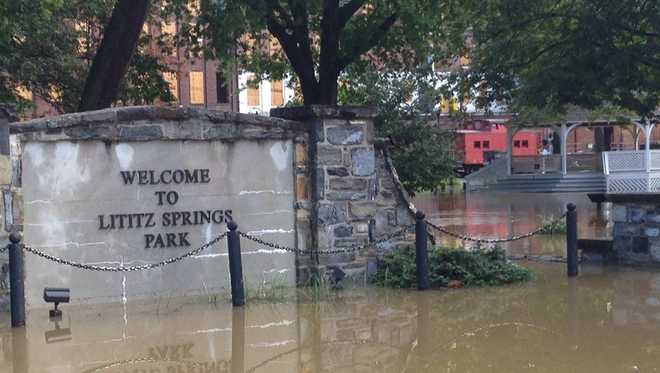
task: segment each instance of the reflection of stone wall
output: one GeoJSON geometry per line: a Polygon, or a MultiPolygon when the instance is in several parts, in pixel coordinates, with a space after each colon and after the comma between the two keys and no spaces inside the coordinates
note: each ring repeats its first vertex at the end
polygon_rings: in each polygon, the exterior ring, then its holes
{"type": "Polygon", "coordinates": [[[617,259],[623,262],[643,264],[660,263],[660,210],[655,204],[623,203],[614,203],[613,210],[614,229],[613,234],[614,244],[613,248],[617,259]]]}
{"type": "MultiPolygon", "coordinates": [[[[386,146],[377,144],[374,138],[374,120],[376,112],[369,108],[314,106],[302,108],[273,109],[270,115],[305,122],[310,130],[310,155],[311,199],[314,207],[311,212],[312,224],[311,240],[322,250],[330,250],[362,245],[412,224],[414,220],[409,202],[405,200],[405,194],[393,173],[386,155],[386,146]]],[[[364,253],[354,253],[310,258],[299,265],[300,281],[305,281],[307,274],[303,267],[337,266],[354,276],[364,274],[370,257],[374,259],[378,252],[371,250],[364,253]]],[[[380,251],[412,242],[400,239],[387,243],[380,251]]]]}

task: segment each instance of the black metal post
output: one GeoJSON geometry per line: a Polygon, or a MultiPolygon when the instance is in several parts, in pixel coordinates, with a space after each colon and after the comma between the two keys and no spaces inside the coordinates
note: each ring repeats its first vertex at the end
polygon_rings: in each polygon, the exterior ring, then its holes
{"type": "Polygon", "coordinates": [[[245,302],[241,255],[240,242],[240,238],[237,229],[237,225],[234,221],[230,221],[226,224],[229,230],[227,238],[228,248],[228,253],[230,276],[232,300],[233,306],[237,307],[244,306],[245,302]]]}
{"type": "Polygon", "coordinates": [[[572,203],[567,204],[566,223],[567,261],[567,274],[570,278],[578,275],[578,259],[577,242],[578,238],[577,225],[577,218],[576,205],[572,203]]]}
{"type": "Polygon", "coordinates": [[[10,295],[11,323],[12,327],[21,327],[25,326],[25,307],[24,284],[24,275],[23,252],[20,245],[21,239],[20,233],[12,232],[9,237],[11,243],[8,245],[9,255],[10,295]]]}
{"type": "Polygon", "coordinates": [[[417,280],[417,284],[418,290],[426,290],[430,288],[428,264],[427,239],[427,231],[424,212],[417,211],[416,216],[416,233],[415,237],[416,247],[416,258],[417,280]]]}

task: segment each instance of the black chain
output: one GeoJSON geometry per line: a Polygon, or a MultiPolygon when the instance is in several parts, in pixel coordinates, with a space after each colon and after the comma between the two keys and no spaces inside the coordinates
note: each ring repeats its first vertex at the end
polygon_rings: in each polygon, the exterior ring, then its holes
{"type": "Polygon", "coordinates": [[[363,250],[385,242],[393,238],[401,236],[410,230],[410,226],[403,229],[386,235],[383,238],[361,245],[354,246],[329,250],[306,250],[289,247],[270,242],[264,240],[240,231],[237,231],[239,235],[247,239],[257,243],[277,250],[281,250],[294,253],[300,255],[309,255],[313,254],[324,255],[345,254],[363,250]]]}
{"type": "Polygon", "coordinates": [[[548,227],[553,225],[557,223],[564,218],[565,218],[566,214],[565,213],[548,223],[543,225],[532,231],[528,232],[524,234],[513,236],[509,238],[496,238],[492,239],[480,238],[473,237],[466,235],[453,232],[442,226],[434,224],[426,220],[426,222],[429,226],[438,231],[445,234],[462,240],[480,243],[499,243],[510,242],[530,237],[539,233],[546,229],[548,227]]]}
{"type": "Polygon", "coordinates": [[[197,248],[182,255],[164,260],[159,262],[125,267],[123,266],[100,266],[81,263],[68,260],[56,257],[34,248],[23,245],[23,249],[33,254],[54,262],[67,265],[81,269],[87,270],[111,272],[128,272],[153,269],[177,262],[189,257],[196,255],[207,248],[214,245],[226,237],[227,233],[225,232],[208,242],[197,248]]]}

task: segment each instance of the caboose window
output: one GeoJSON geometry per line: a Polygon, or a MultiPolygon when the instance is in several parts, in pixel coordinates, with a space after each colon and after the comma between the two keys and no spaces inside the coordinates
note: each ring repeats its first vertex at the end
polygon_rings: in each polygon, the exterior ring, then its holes
{"type": "Polygon", "coordinates": [[[527,148],[529,147],[528,140],[522,140],[522,147],[527,148]]]}
{"type": "Polygon", "coordinates": [[[514,143],[514,147],[515,147],[519,148],[520,146],[520,140],[515,140],[514,143]]]}
{"type": "Polygon", "coordinates": [[[481,148],[481,142],[479,141],[475,141],[474,144],[474,148],[481,148]]]}
{"type": "Polygon", "coordinates": [[[489,141],[483,141],[483,148],[485,149],[489,149],[489,141]]]}

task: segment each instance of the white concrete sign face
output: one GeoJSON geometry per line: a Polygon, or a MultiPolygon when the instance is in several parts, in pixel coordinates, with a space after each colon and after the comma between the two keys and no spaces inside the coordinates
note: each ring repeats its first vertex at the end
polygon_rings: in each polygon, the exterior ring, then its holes
{"type": "MultiPolygon", "coordinates": [[[[77,262],[107,266],[129,266],[155,262],[183,254],[198,247],[226,231],[227,219],[234,218],[241,230],[290,247],[295,246],[293,148],[292,141],[268,140],[227,142],[211,141],[166,141],[107,143],[99,141],[26,142],[22,157],[25,243],[55,256],[77,262]]],[[[126,273],[94,272],[65,266],[26,253],[26,299],[29,307],[45,307],[42,298],[43,287],[70,287],[72,302],[98,302],[124,300],[136,297],[188,295],[219,292],[229,287],[227,244],[225,239],[195,256],[159,269],[126,273]]],[[[295,284],[294,254],[258,246],[246,240],[241,240],[244,275],[248,286],[275,280],[280,283],[295,284]]]]}

